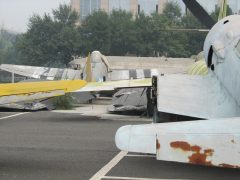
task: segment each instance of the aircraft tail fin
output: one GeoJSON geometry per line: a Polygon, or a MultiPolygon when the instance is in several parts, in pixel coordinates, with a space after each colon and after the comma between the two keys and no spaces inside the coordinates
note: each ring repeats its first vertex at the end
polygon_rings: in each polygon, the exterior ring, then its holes
{"type": "Polygon", "coordinates": [[[88,82],[92,82],[92,71],[91,60],[91,56],[89,52],[86,63],[86,81],[88,82]]]}
{"type": "Polygon", "coordinates": [[[227,0],[222,0],[220,8],[219,16],[218,17],[218,21],[222,19],[227,16],[227,0]]]}

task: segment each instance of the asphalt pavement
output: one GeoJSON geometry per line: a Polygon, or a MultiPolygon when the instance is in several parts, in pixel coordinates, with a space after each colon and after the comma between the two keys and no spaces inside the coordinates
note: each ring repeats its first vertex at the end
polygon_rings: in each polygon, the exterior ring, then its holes
{"type": "Polygon", "coordinates": [[[240,170],[189,165],[185,164],[169,162],[158,161],[151,155],[146,155],[130,154],[124,155],[117,161],[113,160],[121,152],[115,147],[114,138],[116,130],[123,125],[129,124],[150,123],[148,122],[136,121],[130,122],[123,118],[114,121],[110,119],[106,120],[93,116],[84,116],[77,113],[67,113],[43,111],[39,112],[29,112],[25,113],[19,112],[0,112],[0,179],[32,179],[36,180],[41,179],[65,179],[69,180],[74,179],[86,180],[95,177],[100,177],[95,175],[104,172],[102,179],[133,179],[137,180],[146,179],[234,179],[240,179],[240,170]]]}

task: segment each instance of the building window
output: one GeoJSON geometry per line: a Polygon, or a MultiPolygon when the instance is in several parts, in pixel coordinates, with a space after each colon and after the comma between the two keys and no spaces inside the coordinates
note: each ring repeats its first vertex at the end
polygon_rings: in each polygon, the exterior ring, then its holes
{"type": "Polygon", "coordinates": [[[89,15],[93,13],[93,12],[98,10],[100,9],[101,1],[102,0],[80,0],[80,19],[83,20],[89,15]]]}
{"type": "Polygon", "coordinates": [[[119,9],[123,10],[130,11],[130,1],[132,0],[109,0],[109,12],[113,11],[114,10],[119,10],[119,9]]]}

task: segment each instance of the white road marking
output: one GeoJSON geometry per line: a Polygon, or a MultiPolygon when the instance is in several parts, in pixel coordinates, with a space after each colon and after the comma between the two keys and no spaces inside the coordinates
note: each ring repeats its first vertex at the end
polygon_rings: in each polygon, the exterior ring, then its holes
{"type": "Polygon", "coordinates": [[[152,157],[150,158],[155,157],[157,156],[155,155],[147,155],[141,154],[143,155],[139,154],[127,154],[126,157],[152,157]]]}
{"type": "Polygon", "coordinates": [[[8,116],[2,117],[1,116],[0,120],[5,119],[7,119],[13,117],[20,116],[21,115],[31,113],[29,112],[23,112],[25,113],[20,113],[8,116]]]}
{"type": "Polygon", "coordinates": [[[126,156],[128,152],[124,151],[122,151],[118,154],[108,163],[95,174],[90,180],[100,180],[104,177],[105,177],[106,174],[115,166],[126,156]]]}
{"type": "Polygon", "coordinates": [[[126,180],[166,180],[164,179],[160,179],[148,178],[144,178],[130,177],[125,177],[111,176],[105,176],[102,178],[107,179],[111,179],[126,180]]]}

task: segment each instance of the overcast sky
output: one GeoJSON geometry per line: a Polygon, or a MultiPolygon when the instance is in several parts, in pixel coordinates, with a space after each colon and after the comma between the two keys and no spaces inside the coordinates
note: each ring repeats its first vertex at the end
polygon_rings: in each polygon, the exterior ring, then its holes
{"type": "Polygon", "coordinates": [[[42,15],[46,12],[50,14],[52,9],[56,9],[59,5],[61,3],[70,3],[70,0],[0,0],[0,26],[4,26],[4,28],[18,32],[26,32],[28,20],[34,13],[42,15]]]}

